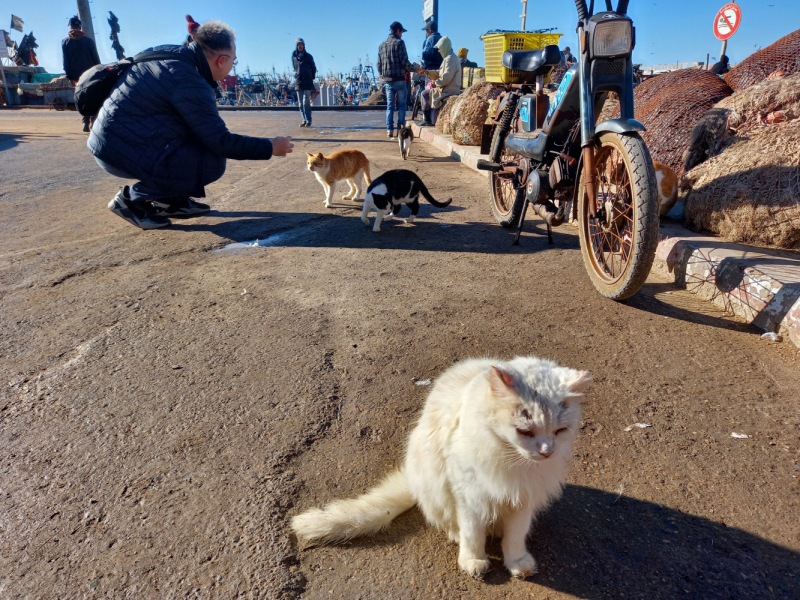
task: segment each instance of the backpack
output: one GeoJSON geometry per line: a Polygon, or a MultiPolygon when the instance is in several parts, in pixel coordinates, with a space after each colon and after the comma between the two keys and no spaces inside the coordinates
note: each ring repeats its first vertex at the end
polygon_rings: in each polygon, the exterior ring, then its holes
{"type": "Polygon", "coordinates": [[[126,58],[118,62],[102,65],[96,65],[84,72],[79,79],[74,92],[75,102],[79,113],[84,116],[96,116],[111,93],[118,80],[132,65],[143,62],[165,60],[181,60],[194,64],[194,60],[180,53],[161,51],[145,51],[133,57],[126,58]]]}

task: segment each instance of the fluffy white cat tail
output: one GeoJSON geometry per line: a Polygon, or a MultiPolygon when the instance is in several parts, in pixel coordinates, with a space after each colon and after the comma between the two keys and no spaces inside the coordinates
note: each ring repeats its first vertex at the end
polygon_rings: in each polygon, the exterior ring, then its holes
{"type": "Polygon", "coordinates": [[[374,534],[388,526],[394,518],[414,506],[415,501],[409,489],[405,475],[402,471],[397,471],[387,476],[380,484],[368,492],[354,499],[333,501],[322,509],[314,508],[294,517],[291,522],[291,526],[302,544],[315,543],[333,543],[346,541],[359,536],[374,534]]]}

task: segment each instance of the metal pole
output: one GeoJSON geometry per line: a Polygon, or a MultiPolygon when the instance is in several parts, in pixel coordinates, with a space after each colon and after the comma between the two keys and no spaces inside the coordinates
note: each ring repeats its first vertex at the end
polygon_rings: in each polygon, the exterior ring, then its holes
{"type": "MultiPolygon", "coordinates": [[[[723,40],[721,49],[721,53],[719,58],[720,62],[722,60],[722,56],[726,54],[727,46],[727,40],[723,40]]],[[[735,0],[731,0],[733,1],[730,3],[736,4],[735,0]]]]}
{"type": "Polygon", "coordinates": [[[78,16],[82,23],[82,31],[96,43],[91,12],[89,2],[88,0],[77,0],[78,16]]]}
{"type": "Polygon", "coordinates": [[[433,0],[433,18],[432,16],[433,21],[437,24],[440,32],[441,30],[441,26],[439,21],[438,12],[439,4],[439,0],[433,0]]]}
{"type": "Polygon", "coordinates": [[[10,106],[10,100],[8,87],[6,81],[4,70],[2,63],[2,59],[0,57],[0,75],[2,75],[2,80],[5,91],[5,101],[6,105],[10,106]]]}
{"type": "Polygon", "coordinates": [[[522,28],[521,26],[522,31],[526,31],[526,22],[527,6],[528,0],[521,0],[521,1],[523,5],[523,13],[524,14],[520,15],[522,19],[522,28]]]}

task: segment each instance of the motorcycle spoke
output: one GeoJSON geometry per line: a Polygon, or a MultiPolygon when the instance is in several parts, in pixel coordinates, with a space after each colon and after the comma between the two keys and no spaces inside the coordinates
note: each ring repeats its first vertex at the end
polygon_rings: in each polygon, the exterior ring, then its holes
{"type": "Polygon", "coordinates": [[[589,226],[589,238],[597,264],[601,272],[610,280],[615,280],[623,275],[632,254],[632,241],[635,224],[631,181],[624,159],[616,149],[605,147],[598,152],[596,163],[597,196],[595,200],[595,210],[606,219],[605,224],[599,220],[589,226]]]}

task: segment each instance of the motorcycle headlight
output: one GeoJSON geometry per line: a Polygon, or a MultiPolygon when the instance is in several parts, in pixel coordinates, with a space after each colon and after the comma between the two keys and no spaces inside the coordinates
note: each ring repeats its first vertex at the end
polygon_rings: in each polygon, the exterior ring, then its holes
{"type": "Polygon", "coordinates": [[[601,22],[596,25],[593,35],[593,57],[608,57],[624,55],[631,52],[633,39],[631,22],[627,20],[611,21],[601,22]]]}

